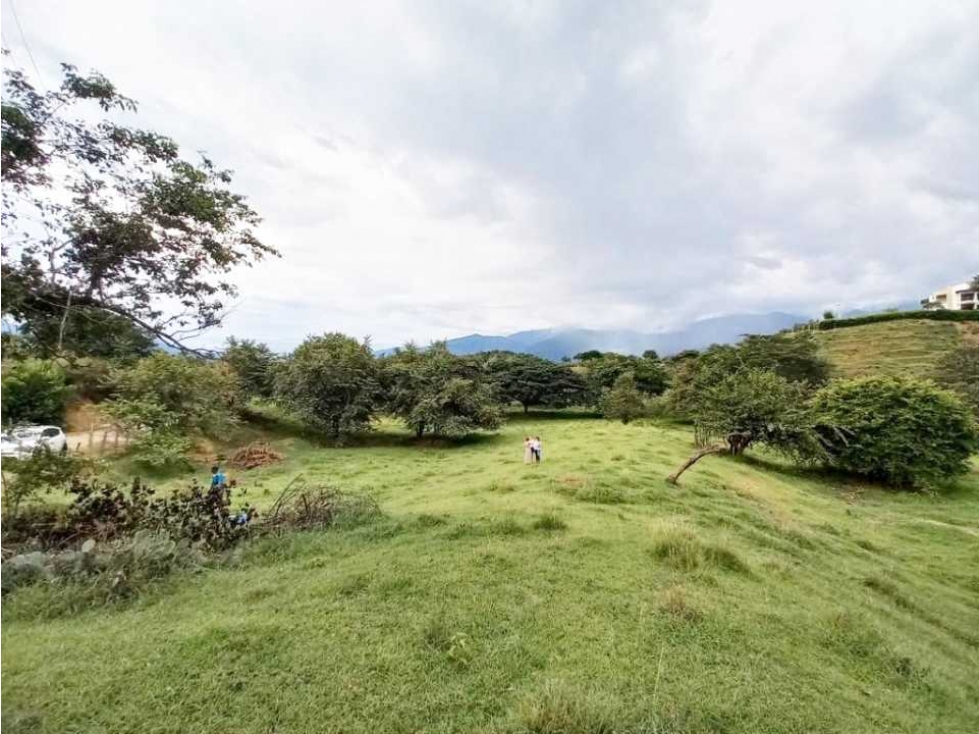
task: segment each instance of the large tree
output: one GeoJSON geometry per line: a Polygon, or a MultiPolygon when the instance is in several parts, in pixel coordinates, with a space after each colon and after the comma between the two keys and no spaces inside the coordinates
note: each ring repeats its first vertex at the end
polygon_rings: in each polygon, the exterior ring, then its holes
{"type": "Polygon", "coordinates": [[[464,435],[475,431],[496,429],[502,423],[502,414],[494,389],[469,360],[451,354],[444,342],[437,342],[425,350],[409,345],[383,360],[382,374],[389,412],[398,417],[420,438],[425,434],[440,435],[464,435]]]}
{"type": "Polygon", "coordinates": [[[272,396],[274,388],[275,369],[277,365],[276,357],[266,344],[247,339],[240,340],[230,336],[220,359],[228,364],[237,375],[242,392],[245,397],[257,397],[268,398],[272,396]]]}
{"type": "Polygon", "coordinates": [[[589,392],[586,380],[569,366],[555,363],[533,355],[502,352],[488,354],[485,359],[486,369],[502,400],[521,403],[526,413],[531,406],[564,407],[586,403],[589,392]]]}
{"type": "Polygon", "coordinates": [[[71,312],[80,307],[90,315],[108,313],[124,317],[166,344],[183,349],[184,337],[219,323],[235,288],[225,277],[231,269],[277,253],[257,239],[253,230],[260,220],[242,196],[230,190],[232,175],[205,157],[193,163],[181,157],[176,142],[162,135],[118,123],[136,110],[136,103],[118,92],[109,80],[95,72],[85,76],[65,64],[59,88],[44,92],[37,90],[20,70],[8,66],[4,73],[2,116],[3,247],[2,252],[3,313],[22,323],[60,313],[58,345],[79,323],[71,312]]]}
{"type": "Polygon", "coordinates": [[[276,371],[275,392],[277,399],[314,427],[324,431],[338,442],[353,433],[368,429],[380,405],[380,388],[378,380],[378,365],[369,345],[338,333],[307,338],[276,371]]]}

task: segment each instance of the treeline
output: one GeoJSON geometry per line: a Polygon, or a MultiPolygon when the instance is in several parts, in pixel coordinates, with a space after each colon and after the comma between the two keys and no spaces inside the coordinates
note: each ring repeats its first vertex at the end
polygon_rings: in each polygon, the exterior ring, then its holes
{"type": "Polygon", "coordinates": [[[852,327],[875,323],[904,320],[927,320],[953,322],[979,322],[979,311],[971,311],[937,309],[931,310],[892,311],[845,318],[826,318],[797,326],[796,330],[811,329],[823,331],[852,327]]]}
{"type": "Polygon", "coordinates": [[[50,343],[54,333],[28,322],[22,335],[4,335],[6,362],[3,380],[3,417],[6,425],[29,422],[61,423],[67,400],[74,397],[96,402],[107,419],[133,437],[133,453],[139,460],[156,465],[179,459],[201,437],[225,436],[254,399],[271,403],[337,443],[370,429],[382,415],[398,418],[417,436],[456,436],[500,427],[508,406],[518,404],[524,408],[604,407],[611,415],[628,419],[613,407],[625,383],[638,403],[663,393],[669,382],[668,370],[653,352],[640,357],[590,352],[574,363],[556,363],[531,355],[498,351],[457,357],[441,342],[422,349],[410,344],[385,356],[376,356],[368,344],[338,333],[308,338],[289,355],[279,356],[258,341],[231,339],[219,357],[208,359],[147,349],[135,326],[127,336],[114,320],[108,325],[122,337],[111,352],[90,349],[91,324],[86,332],[61,332],[60,352],[50,343]]]}

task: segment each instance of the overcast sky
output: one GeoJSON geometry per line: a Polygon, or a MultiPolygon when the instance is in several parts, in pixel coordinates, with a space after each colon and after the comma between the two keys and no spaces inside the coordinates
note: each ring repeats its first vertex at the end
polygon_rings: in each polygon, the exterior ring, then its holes
{"type": "MultiPolygon", "coordinates": [[[[260,236],[281,250],[283,258],[234,275],[242,294],[224,332],[259,338],[282,350],[311,333],[339,330],[388,346],[402,341],[558,326],[660,330],[710,315],[777,310],[799,313],[909,301],[979,270],[979,0],[794,3],[782,0],[710,2],[377,2],[17,0],[15,8],[45,83],[54,84],[59,60],[102,71],[141,105],[138,124],[172,135],[188,153],[200,149],[236,172],[236,185],[264,218],[260,236]]],[[[3,3],[3,44],[13,50],[13,61],[35,75],[9,4],[3,3]]]]}

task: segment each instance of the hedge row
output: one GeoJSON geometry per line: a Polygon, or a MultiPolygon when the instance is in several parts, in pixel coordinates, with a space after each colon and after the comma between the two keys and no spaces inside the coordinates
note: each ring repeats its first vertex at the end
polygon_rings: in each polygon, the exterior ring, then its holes
{"type": "Polygon", "coordinates": [[[912,311],[887,312],[848,318],[828,319],[803,326],[820,330],[830,330],[874,323],[901,320],[927,320],[961,322],[979,322],[979,311],[933,310],[916,310],[912,311]]]}

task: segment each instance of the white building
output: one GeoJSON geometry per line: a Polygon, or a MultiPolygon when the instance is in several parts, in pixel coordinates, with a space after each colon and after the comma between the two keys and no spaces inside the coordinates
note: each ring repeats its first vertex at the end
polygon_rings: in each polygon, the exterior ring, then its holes
{"type": "Polygon", "coordinates": [[[979,310],[979,292],[967,283],[959,283],[937,291],[921,301],[922,309],[967,310],[979,310]]]}

